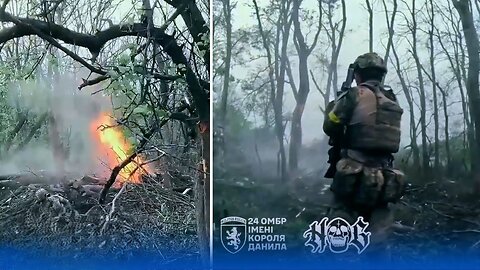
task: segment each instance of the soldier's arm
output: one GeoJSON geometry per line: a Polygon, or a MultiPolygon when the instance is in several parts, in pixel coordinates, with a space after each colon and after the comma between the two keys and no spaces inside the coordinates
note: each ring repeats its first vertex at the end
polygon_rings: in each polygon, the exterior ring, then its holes
{"type": "Polygon", "coordinates": [[[337,100],[334,104],[330,104],[325,111],[324,123],[323,124],[323,129],[326,134],[331,137],[342,136],[344,127],[350,120],[353,110],[356,105],[358,93],[358,88],[354,87],[343,93],[339,96],[337,100]]]}

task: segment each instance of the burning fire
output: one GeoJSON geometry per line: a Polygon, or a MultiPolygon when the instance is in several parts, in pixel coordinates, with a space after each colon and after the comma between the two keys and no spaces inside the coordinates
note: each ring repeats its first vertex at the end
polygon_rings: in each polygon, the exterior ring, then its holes
{"type": "MultiPolygon", "coordinates": [[[[113,120],[107,113],[101,113],[90,125],[91,133],[97,144],[97,148],[96,153],[97,157],[104,161],[109,168],[112,169],[128,158],[130,154],[128,150],[132,149],[132,145],[125,138],[120,129],[113,120]]],[[[119,173],[117,180],[121,182],[141,183],[141,175],[147,173],[151,172],[151,170],[147,164],[142,164],[145,162],[141,157],[137,156],[134,160],[124,167],[119,173]]],[[[105,177],[109,177],[109,175],[104,175],[105,177]]]]}

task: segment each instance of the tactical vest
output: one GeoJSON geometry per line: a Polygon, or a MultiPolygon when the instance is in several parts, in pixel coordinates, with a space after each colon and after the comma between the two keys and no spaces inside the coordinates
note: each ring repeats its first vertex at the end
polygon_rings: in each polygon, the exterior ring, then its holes
{"type": "Polygon", "coordinates": [[[378,83],[372,82],[367,83],[363,83],[358,86],[358,101],[357,105],[353,111],[351,119],[346,128],[346,140],[347,148],[363,151],[383,153],[398,153],[401,134],[400,127],[403,110],[398,104],[393,93],[389,93],[381,86],[378,83]]]}

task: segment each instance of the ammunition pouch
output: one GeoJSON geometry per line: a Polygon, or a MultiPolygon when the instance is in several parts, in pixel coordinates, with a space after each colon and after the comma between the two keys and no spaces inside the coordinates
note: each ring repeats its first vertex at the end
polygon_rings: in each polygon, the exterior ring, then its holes
{"type": "Polygon", "coordinates": [[[337,196],[341,198],[348,198],[354,195],[356,185],[358,181],[360,174],[363,169],[363,165],[355,160],[348,158],[342,158],[337,162],[336,167],[336,172],[333,178],[331,189],[335,194],[337,196]]]}
{"type": "Polygon", "coordinates": [[[399,170],[394,169],[390,168],[384,168],[382,172],[384,176],[385,183],[384,184],[384,188],[382,194],[383,194],[382,198],[381,198],[383,202],[388,203],[388,202],[395,203],[405,194],[405,188],[406,186],[404,174],[399,170]]]}
{"type": "Polygon", "coordinates": [[[347,157],[342,159],[337,163],[336,172],[331,185],[331,190],[339,199],[347,201],[360,208],[372,208],[380,204],[395,203],[404,195],[405,185],[404,174],[400,171],[395,169],[382,167],[369,167],[353,159],[347,157]]]}
{"type": "Polygon", "coordinates": [[[379,198],[381,195],[381,191],[384,183],[384,179],[380,168],[364,167],[360,176],[360,182],[357,189],[356,193],[353,198],[353,203],[361,207],[365,207],[370,208],[375,206],[379,200],[379,198]]]}

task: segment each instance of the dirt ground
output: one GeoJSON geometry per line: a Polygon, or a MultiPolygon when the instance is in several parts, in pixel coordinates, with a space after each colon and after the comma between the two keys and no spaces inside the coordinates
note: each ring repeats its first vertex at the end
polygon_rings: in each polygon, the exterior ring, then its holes
{"type": "MultiPolygon", "coordinates": [[[[480,200],[472,192],[473,185],[465,180],[454,181],[446,180],[437,180],[415,185],[409,184],[405,195],[399,204],[391,205],[395,215],[394,232],[389,239],[391,247],[399,254],[407,261],[412,259],[416,260],[450,252],[456,252],[460,251],[464,254],[480,255],[480,200]]],[[[231,215],[245,217],[285,217],[289,220],[285,227],[286,239],[295,239],[287,244],[289,248],[301,248],[305,249],[302,234],[311,222],[325,215],[332,195],[329,189],[331,180],[323,178],[321,172],[311,173],[285,184],[279,182],[279,178],[264,176],[260,178],[250,175],[242,177],[235,175],[232,171],[224,170],[215,174],[214,215],[217,229],[214,234],[215,240],[219,243],[218,221],[222,218],[231,215]]]]}

